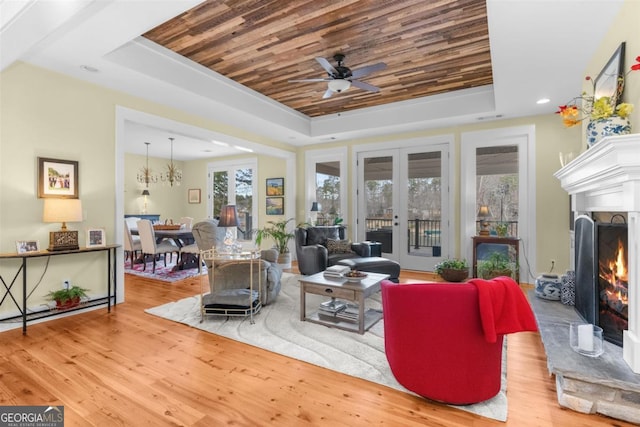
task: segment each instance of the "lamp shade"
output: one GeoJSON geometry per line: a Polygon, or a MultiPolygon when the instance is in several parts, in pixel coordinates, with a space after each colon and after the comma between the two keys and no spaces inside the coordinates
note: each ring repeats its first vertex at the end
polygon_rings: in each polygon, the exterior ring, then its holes
{"type": "Polygon", "coordinates": [[[220,218],[217,226],[224,227],[236,227],[239,225],[238,220],[237,210],[235,205],[226,205],[221,207],[220,218]]]}
{"type": "Polygon", "coordinates": [[[487,205],[481,205],[479,208],[477,216],[479,218],[488,218],[492,217],[491,211],[487,205]]]}
{"type": "Polygon", "coordinates": [[[317,202],[312,202],[312,206],[310,211],[313,212],[317,212],[319,211],[319,207],[317,202]]]}
{"type": "Polygon", "coordinates": [[[48,198],[44,199],[43,222],[49,223],[54,222],[59,222],[63,223],[63,229],[66,229],[66,222],[80,222],[83,220],[82,205],[80,199],[67,199],[48,198]]]}
{"type": "Polygon", "coordinates": [[[149,189],[144,189],[142,193],[143,196],[149,196],[150,194],[151,193],[147,190],[149,189]]]}

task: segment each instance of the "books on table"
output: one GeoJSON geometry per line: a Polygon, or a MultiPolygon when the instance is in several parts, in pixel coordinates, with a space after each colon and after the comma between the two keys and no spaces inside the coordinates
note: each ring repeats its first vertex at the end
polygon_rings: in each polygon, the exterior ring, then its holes
{"type": "Polygon", "coordinates": [[[323,273],[326,278],[343,278],[345,274],[349,272],[351,270],[349,266],[333,265],[335,266],[328,267],[323,273]]]}

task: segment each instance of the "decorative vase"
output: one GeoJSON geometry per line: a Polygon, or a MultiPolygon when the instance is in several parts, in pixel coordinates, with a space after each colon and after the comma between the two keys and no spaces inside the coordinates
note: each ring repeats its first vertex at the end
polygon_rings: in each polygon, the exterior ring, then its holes
{"type": "Polygon", "coordinates": [[[592,120],[587,124],[587,143],[588,147],[591,147],[605,137],[616,135],[622,135],[631,133],[631,125],[629,119],[618,116],[612,116],[607,118],[592,120]]]}
{"type": "Polygon", "coordinates": [[[540,298],[550,300],[556,300],[556,301],[561,299],[561,280],[558,275],[552,274],[542,274],[536,278],[535,283],[535,295],[540,298]]]}

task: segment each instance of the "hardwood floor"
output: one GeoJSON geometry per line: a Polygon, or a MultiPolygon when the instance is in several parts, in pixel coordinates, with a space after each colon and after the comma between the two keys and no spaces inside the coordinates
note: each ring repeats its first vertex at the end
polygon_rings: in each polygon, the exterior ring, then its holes
{"type": "MultiPolygon", "coordinates": [[[[117,306],[110,315],[103,309],[29,326],[27,337],[18,329],[0,334],[0,405],[65,405],[65,426],[162,426],[167,425],[206,426],[229,425],[250,426],[271,424],[288,425],[366,425],[419,426],[631,426],[627,423],[596,415],[586,415],[559,408],[556,400],[554,380],[548,374],[542,345],[537,333],[522,333],[508,336],[508,422],[502,423],[421,399],[402,392],[295,360],[144,313],[143,309],[199,293],[199,282],[192,278],[173,284],[152,281],[126,275],[126,302],[117,306]]],[[[431,276],[420,273],[404,272],[402,280],[430,280],[431,276]]]]}

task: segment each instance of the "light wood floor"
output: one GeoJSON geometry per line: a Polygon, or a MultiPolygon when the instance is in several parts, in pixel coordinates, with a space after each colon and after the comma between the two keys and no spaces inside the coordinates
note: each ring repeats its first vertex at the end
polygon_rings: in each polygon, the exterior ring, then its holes
{"type": "MultiPolygon", "coordinates": [[[[143,313],[143,309],[199,293],[198,281],[190,278],[175,284],[149,281],[126,275],[126,303],[117,306],[110,315],[103,309],[29,326],[28,335],[24,337],[19,329],[0,334],[0,405],[65,405],[65,426],[153,426],[176,425],[208,427],[222,425],[251,426],[273,424],[292,426],[304,425],[477,426],[501,426],[505,424],[425,400],[405,393],[288,358],[143,313]]],[[[559,408],[556,399],[554,381],[548,374],[541,341],[536,333],[523,333],[508,336],[508,426],[625,426],[632,425],[601,416],[581,414],[559,408]]],[[[428,275],[406,272],[400,277],[404,280],[431,279],[428,275]]]]}

